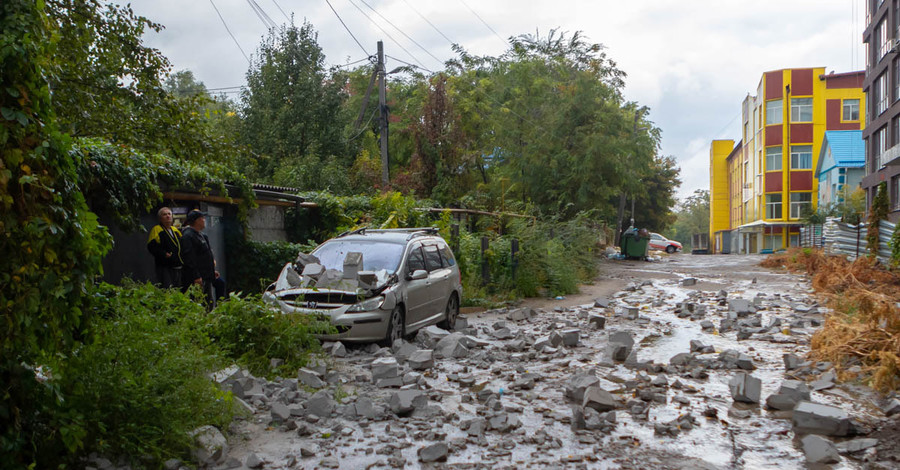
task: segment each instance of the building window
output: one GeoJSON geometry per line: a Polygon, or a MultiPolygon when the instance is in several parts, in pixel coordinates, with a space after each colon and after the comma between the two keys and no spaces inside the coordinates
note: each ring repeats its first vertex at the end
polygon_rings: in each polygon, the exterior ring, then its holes
{"type": "Polygon", "coordinates": [[[766,171],[780,171],[782,168],[782,149],[779,145],[778,147],[770,147],[766,148],[766,171]]]}
{"type": "Polygon", "coordinates": [[[884,112],[887,109],[889,101],[889,93],[887,77],[887,73],[883,73],[875,79],[873,90],[873,102],[875,111],[873,116],[877,116],[884,112]]]}
{"type": "Polygon", "coordinates": [[[793,98],[791,101],[791,122],[812,122],[813,112],[812,98],[793,98]]]}
{"type": "Polygon", "coordinates": [[[790,218],[794,219],[798,219],[811,207],[812,199],[812,193],[792,193],[790,196],[790,218]]]}
{"type": "Polygon", "coordinates": [[[766,200],[766,219],[782,219],[782,194],[769,194],[765,196],[766,200]]]}
{"type": "Polygon", "coordinates": [[[872,137],[872,150],[873,160],[875,164],[873,172],[883,167],[886,162],[883,161],[885,155],[888,148],[887,142],[888,142],[887,127],[882,127],[875,132],[872,137]]]}
{"type": "Polygon", "coordinates": [[[885,57],[891,50],[891,42],[888,38],[888,29],[887,20],[886,18],[878,23],[874,32],[873,37],[876,41],[876,48],[879,52],[878,59],[879,61],[885,57]]]}
{"type": "MultiPolygon", "coordinates": [[[[900,100],[900,60],[895,60],[893,63],[893,75],[894,101],[900,100]]],[[[900,12],[898,12],[898,16],[900,16],[900,12]]]]}
{"type": "Polygon", "coordinates": [[[805,170],[812,169],[812,145],[798,145],[796,146],[791,146],[791,170],[805,170]]]}
{"type": "Polygon", "coordinates": [[[764,235],[764,249],[773,250],[777,250],[782,248],[782,237],[779,233],[774,235],[764,235]]]}
{"type": "Polygon", "coordinates": [[[859,99],[844,99],[843,102],[842,121],[859,121],[859,99]]]}
{"type": "Polygon", "coordinates": [[[783,109],[782,100],[777,100],[766,101],[766,125],[773,125],[782,123],[782,117],[783,109]]]}

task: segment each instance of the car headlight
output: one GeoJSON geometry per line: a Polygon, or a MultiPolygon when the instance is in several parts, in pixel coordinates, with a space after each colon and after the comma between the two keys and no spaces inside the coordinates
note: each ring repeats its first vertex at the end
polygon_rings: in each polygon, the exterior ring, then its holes
{"type": "Polygon", "coordinates": [[[347,313],[354,313],[370,311],[380,308],[384,301],[384,296],[378,296],[363,301],[355,304],[348,308],[347,313]]]}

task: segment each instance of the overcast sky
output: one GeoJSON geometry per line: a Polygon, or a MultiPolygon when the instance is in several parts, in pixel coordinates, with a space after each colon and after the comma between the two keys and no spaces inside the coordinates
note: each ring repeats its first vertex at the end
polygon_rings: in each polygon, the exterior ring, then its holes
{"type": "MultiPolygon", "coordinates": [[[[377,40],[384,40],[386,54],[400,60],[423,65],[426,69],[441,70],[443,60],[453,57],[448,38],[476,55],[497,55],[506,49],[505,38],[539,30],[542,35],[554,27],[568,32],[582,31],[590,41],[605,44],[608,54],[627,75],[625,97],[651,108],[650,118],[662,131],[662,154],[675,156],[682,168],[680,198],[709,187],[708,162],[711,139],[739,139],[740,104],[746,95],[756,89],[763,71],[786,68],[823,66],[838,73],[864,69],[864,47],[860,39],[865,19],[865,0],[583,0],[330,0],[331,4],[362,45],[356,44],[325,0],[133,0],[134,11],[166,26],[162,32],[146,35],[146,43],[161,50],[177,70],[189,69],[210,89],[244,85],[248,63],[241,51],[251,56],[266,33],[268,19],[280,25],[293,13],[299,25],[305,19],[317,29],[319,42],[330,65],[353,63],[375,52],[377,40]],[[262,19],[254,10],[254,3],[266,14],[262,19]]],[[[386,59],[388,70],[402,64],[392,59],[386,59]]]]}

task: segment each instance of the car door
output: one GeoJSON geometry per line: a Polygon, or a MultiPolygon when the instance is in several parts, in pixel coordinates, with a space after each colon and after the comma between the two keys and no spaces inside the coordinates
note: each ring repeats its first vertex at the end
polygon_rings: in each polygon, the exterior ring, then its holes
{"type": "Polygon", "coordinates": [[[424,255],[421,248],[421,244],[415,244],[407,253],[403,276],[406,287],[405,303],[406,307],[406,320],[407,328],[411,327],[425,319],[427,315],[429,301],[428,297],[429,293],[428,288],[430,281],[427,277],[423,279],[413,280],[409,278],[414,271],[421,270],[426,270],[424,255]]]}
{"type": "Polygon", "coordinates": [[[449,294],[451,282],[450,279],[451,270],[449,266],[444,266],[442,258],[437,244],[424,244],[423,247],[426,268],[430,274],[428,276],[429,284],[427,288],[429,301],[428,310],[430,318],[429,321],[439,321],[444,312],[449,294]]]}

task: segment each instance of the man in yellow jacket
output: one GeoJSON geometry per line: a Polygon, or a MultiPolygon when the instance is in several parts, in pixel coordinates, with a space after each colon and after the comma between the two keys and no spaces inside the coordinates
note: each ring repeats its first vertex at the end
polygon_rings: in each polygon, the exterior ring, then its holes
{"type": "Polygon", "coordinates": [[[148,238],[147,246],[150,253],[154,256],[157,282],[163,288],[181,287],[182,282],[181,275],[183,264],[181,245],[182,234],[177,228],[173,227],[173,214],[171,208],[163,207],[158,212],[159,224],[153,227],[148,238]]]}

